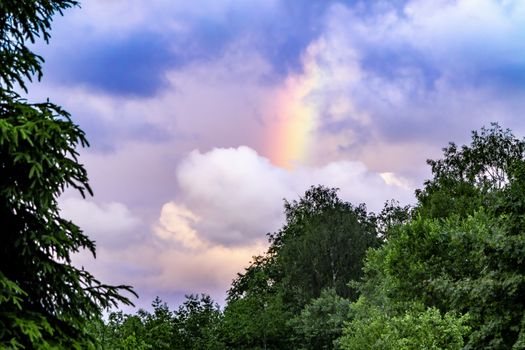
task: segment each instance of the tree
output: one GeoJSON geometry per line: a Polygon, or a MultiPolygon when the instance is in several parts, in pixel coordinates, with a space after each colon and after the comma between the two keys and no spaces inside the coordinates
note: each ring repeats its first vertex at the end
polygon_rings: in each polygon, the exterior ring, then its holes
{"type": "Polygon", "coordinates": [[[0,85],[2,90],[12,91],[17,85],[26,91],[25,79],[31,81],[35,74],[39,80],[42,76],[42,69],[43,58],[30,50],[26,43],[34,44],[37,39],[42,38],[47,43],[50,37],[49,33],[53,16],[57,11],[60,15],[66,9],[79,4],[77,0],[43,0],[29,1],[3,0],[0,4],[0,85]]]}
{"type": "Polygon", "coordinates": [[[293,316],[283,303],[281,282],[281,272],[275,261],[272,251],[268,251],[265,255],[254,257],[254,260],[244,273],[237,276],[228,292],[227,303],[221,328],[222,336],[226,345],[232,348],[256,349],[277,348],[290,348],[291,328],[286,322],[293,316]]]}
{"type": "Polygon", "coordinates": [[[482,128],[480,132],[473,132],[472,144],[458,148],[453,144],[444,149],[444,159],[428,162],[432,167],[433,177],[418,194],[419,201],[415,209],[415,215],[409,222],[390,229],[386,243],[380,248],[369,252],[365,265],[366,277],[360,289],[370,313],[376,308],[382,310],[388,319],[402,316],[414,302],[428,308],[437,308],[441,313],[469,314],[467,325],[471,328],[466,338],[466,348],[516,349],[525,347],[525,261],[522,256],[525,251],[525,198],[525,174],[524,141],[515,138],[509,130],[504,131],[495,123],[490,129],[482,128]]]}
{"type": "Polygon", "coordinates": [[[153,312],[151,313],[143,309],[139,309],[135,315],[125,314],[121,311],[111,312],[108,317],[108,321],[104,322],[101,318],[90,323],[91,331],[97,339],[97,349],[104,350],[123,350],[148,349],[153,350],[172,349],[176,349],[180,341],[176,336],[173,313],[163,301],[158,296],[152,301],[153,312]]]}
{"type": "Polygon", "coordinates": [[[401,315],[389,315],[377,308],[369,305],[363,305],[363,299],[352,306],[352,310],[355,315],[353,320],[347,324],[344,330],[344,335],[337,341],[339,349],[350,350],[372,349],[383,350],[398,350],[425,349],[438,350],[442,349],[459,350],[464,346],[464,336],[468,334],[469,328],[466,324],[468,320],[468,316],[459,317],[452,313],[442,314],[437,308],[422,308],[415,305],[401,315]]]}
{"type": "Polygon", "coordinates": [[[134,293],[129,286],[111,286],[103,284],[82,268],[78,269],[71,264],[71,254],[86,249],[95,255],[95,245],[75,224],[60,217],[57,199],[67,186],[78,190],[82,195],[91,194],[85,169],[78,161],[76,147],[88,145],[83,131],[73,123],[66,111],[48,101],[43,103],[28,103],[13,90],[19,87],[27,91],[26,82],[36,76],[40,79],[42,58],[31,51],[26,45],[41,37],[48,42],[52,15],[78,4],[73,0],[38,0],[30,1],[4,0],[0,3],[0,221],[2,225],[2,243],[0,247],[0,347],[41,349],[54,347],[79,349],[93,347],[93,338],[86,329],[85,322],[98,316],[101,309],[122,302],[129,305],[129,299],[120,295],[122,290],[134,293]]]}
{"type": "Polygon", "coordinates": [[[239,349],[282,349],[291,348],[292,329],[288,323],[293,315],[288,311],[283,303],[282,297],[279,292],[273,293],[260,291],[257,293],[248,293],[242,298],[234,300],[230,300],[224,312],[224,316],[221,328],[222,339],[228,348],[239,349]]]}
{"type": "Polygon", "coordinates": [[[332,288],[342,297],[356,299],[356,291],[348,286],[348,281],[361,279],[364,256],[368,248],[378,246],[380,242],[376,228],[376,217],[367,213],[365,205],[354,206],[338,198],[336,190],[320,186],[309,188],[299,201],[285,202],[286,225],[271,237],[271,250],[275,250],[275,260],[282,272],[282,285],[290,302],[294,304],[294,311],[298,311],[312,299],[320,297],[322,289],[332,288]]]}
{"type": "Polygon", "coordinates": [[[141,317],[137,315],[126,315],[121,311],[109,313],[107,324],[101,319],[92,320],[88,325],[90,331],[97,339],[97,350],[142,350],[153,349],[147,342],[146,344],[145,335],[146,331],[141,317]]]}
{"type": "Polygon", "coordinates": [[[158,296],[152,301],[153,313],[150,313],[144,310],[140,309],[137,316],[141,319],[144,330],[143,334],[139,339],[147,344],[153,350],[163,350],[174,349],[176,344],[180,343],[180,340],[177,336],[174,324],[174,317],[173,312],[169,310],[168,306],[158,296]]]}
{"type": "Polygon", "coordinates": [[[171,349],[202,349],[217,350],[225,348],[219,338],[219,329],[222,317],[219,307],[208,294],[195,295],[187,295],[184,302],[174,314],[174,320],[177,337],[179,339],[177,345],[171,349]]]}
{"type": "MultiPolygon", "coordinates": [[[[366,250],[371,247],[378,246],[380,242],[376,229],[376,216],[367,213],[364,204],[356,207],[339,199],[336,190],[320,186],[313,186],[298,201],[284,202],[286,221],[282,229],[269,235],[270,246],[266,254],[255,258],[252,264],[234,280],[228,295],[228,304],[225,310],[223,323],[228,339],[227,344],[235,347],[248,348],[287,348],[305,345],[292,343],[296,340],[309,341],[315,338],[304,337],[300,334],[294,337],[294,326],[288,321],[300,312],[312,299],[319,298],[324,289],[332,289],[339,297],[356,299],[355,289],[348,287],[349,280],[357,280],[363,275],[361,270],[366,250]]],[[[331,344],[331,338],[321,340],[331,344]]]]}
{"type": "Polygon", "coordinates": [[[460,215],[464,217],[476,211],[480,206],[489,207],[493,205],[494,194],[505,188],[512,180],[512,174],[516,166],[523,161],[525,154],[525,140],[516,139],[511,131],[502,129],[497,123],[493,123],[490,128],[482,127],[480,131],[473,131],[471,144],[459,147],[451,142],[443,151],[443,159],[426,161],[431,167],[433,178],[426,181],[422,190],[415,191],[419,204],[417,210],[422,216],[443,218],[453,213],[460,215]]]}
{"type": "Polygon", "coordinates": [[[349,316],[351,301],[341,297],[336,293],[334,289],[327,289],[322,292],[320,297],[313,300],[307,305],[303,309],[300,314],[290,321],[295,331],[297,338],[296,343],[298,348],[302,349],[323,350],[333,349],[335,341],[342,335],[343,326],[345,322],[349,320],[349,316]]]}
{"type": "Polygon", "coordinates": [[[157,296],[152,303],[153,313],[140,308],[135,315],[124,314],[120,311],[110,313],[108,322],[104,323],[102,320],[98,320],[90,325],[100,344],[100,349],[117,350],[148,349],[154,350],[173,349],[204,349],[217,350],[224,349],[224,345],[220,340],[219,330],[222,319],[222,315],[218,306],[207,294],[189,295],[181,306],[174,312],[157,296]]]}
{"type": "Polygon", "coordinates": [[[525,248],[525,239],[522,235],[509,235],[503,218],[496,219],[482,210],[464,219],[457,216],[444,219],[417,219],[401,229],[380,249],[370,253],[366,264],[367,276],[370,276],[362,289],[363,295],[369,303],[383,310],[389,315],[397,316],[403,313],[409,303],[416,302],[428,307],[434,307],[444,312],[455,312],[459,314],[469,314],[468,324],[471,328],[467,344],[471,348],[507,349],[517,345],[525,330],[523,323],[525,312],[524,298],[525,282],[522,253],[525,248]]]}

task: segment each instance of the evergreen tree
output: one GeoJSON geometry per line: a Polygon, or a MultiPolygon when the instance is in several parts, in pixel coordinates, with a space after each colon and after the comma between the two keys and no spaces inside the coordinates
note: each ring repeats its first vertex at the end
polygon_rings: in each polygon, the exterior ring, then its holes
{"type": "Polygon", "coordinates": [[[83,195],[91,194],[85,169],[78,161],[76,147],[88,145],[83,131],[71,121],[69,114],[60,107],[47,101],[42,103],[30,103],[20,97],[15,90],[20,88],[27,91],[26,82],[35,77],[40,80],[43,59],[26,46],[40,38],[48,42],[52,16],[78,4],[73,0],[35,0],[31,1],[1,0],[0,5],[0,221],[2,225],[2,243],[0,247],[0,347],[41,349],[56,348],[93,348],[93,338],[86,329],[86,322],[98,316],[101,309],[123,302],[129,304],[129,300],[120,294],[123,289],[132,292],[129,286],[110,286],[101,283],[85,270],[71,265],[71,254],[86,249],[95,255],[95,245],[76,225],[60,216],[57,199],[67,186],[76,189],[83,195]]]}

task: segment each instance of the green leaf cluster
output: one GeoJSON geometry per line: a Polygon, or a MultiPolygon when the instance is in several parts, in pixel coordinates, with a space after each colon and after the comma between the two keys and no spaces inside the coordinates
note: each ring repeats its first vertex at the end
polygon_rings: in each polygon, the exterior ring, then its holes
{"type": "Polygon", "coordinates": [[[256,257],[250,266],[234,280],[228,294],[228,303],[224,311],[223,334],[226,344],[232,348],[260,349],[299,348],[313,349],[318,348],[331,349],[336,338],[341,334],[346,305],[357,298],[356,290],[348,285],[348,281],[361,279],[363,262],[367,249],[378,246],[381,242],[378,222],[386,223],[367,211],[364,205],[354,206],[339,199],[336,189],[314,185],[298,200],[284,203],[286,222],[280,230],[269,235],[270,246],[266,254],[256,257]],[[321,324],[326,324],[312,334],[311,330],[321,324]]]}
{"type": "MultiPolygon", "coordinates": [[[[463,335],[465,349],[523,349],[525,309],[525,257],[524,194],[525,144],[523,140],[516,139],[509,130],[502,130],[496,123],[489,128],[484,128],[479,132],[473,132],[472,143],[459,148],[453,144],[444,149],[444,159],[430,162],[434,177],[417,193],[419,201],[411,221],[390,230],[386,243],[378,249],[369,252],[365,264],[365,280],[359,286],[363,300],[364,314],[374,315],[380,310],[378,316],[350,323],[343,344],[350,349],[361,334],[370,333],[370,342],[375,338],[373,325],[402,320],[414,303],[423,307],[423,311],[438,310],[449,324],[451,330],[458,330],[459,320],[469,331],[456,333],[463,335]]],[[[442,344],[440,348],[453,348],[451,339],[448,345],[442,344]]]]}
{"type": "Polygon", "coordinates": [[[131,350],[140,349],[165,350],[202,349],[218,350],[226,348],[219,338],[220,334],[219,327],[223,318],[219,308],[207,294],[188,295],[182,305],[175,311],[171,311],[167,305],[158,297],[152,302],[153,313],[141,309],[135,315],[125,314],[121,311],[110,313],[106,322],[100,319],[91,322],[90,332],[98,339],[97,349],[104,350],[131,350]]]}
{"type": "Polygon", "coordinates": [[[452,313],[443,314],[436,308],[424,308],[414,305],[403,313],[396,315],[389,315],[377,307],[365,304],[364,299],[352,305],[352,311],[355,315],[352,321],[348,323],[344,331],[344,335],[337,342],[338,348],[350,350],[372,349],[389,350],[399,350],[426,349],[433,350],[444,349],[457,350],[462,349],[464,344],[463,337],[469,332],[468,315],[459,317],[452,313]]]}
{"type": "Polygon", "coordinates": [[[294,317],[290,322],[296,335],[295,344],[296,348],[301,349],[333,349],[335,344],[336,340],[340,338],[345,322],[349,320],[349,314],[352,303],[349,299],[339,296],[334,289],[324,289],[319,298],[314,299],[302,309],[300,314],[294,317]]]}

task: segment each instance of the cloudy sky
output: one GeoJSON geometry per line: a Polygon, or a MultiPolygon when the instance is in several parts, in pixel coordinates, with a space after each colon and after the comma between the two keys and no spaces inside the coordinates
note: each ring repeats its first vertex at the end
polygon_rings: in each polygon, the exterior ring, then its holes
{"type": "Polygon", "coordinates": [[[106,282],[132,284],[141,297],[136,304],[146,307],[157,294],[174,306],[189,292],[207,292],[221,303],[231,281],[266,244],[265,234],[282,226],[282,199],[296,199],[312,184],[339,187],[341,197],[355,204],[363,202],[373,211],[380,209],[385,200],[393,198],[410,204],[414,190],[430,175],[424,160],[438,157],[448,141],[467,142],[471,131],[496,120],[519,136],[525,135],[525,26],[525,2],[506,0],[438,0],[342,1],[314,0],[199,0],[193,1],[155,0],[90,0],[55,21],[51,43],[34,47],[46,59],[43,81],[30,86],[32,100],[48,98],[66,108],[86,132],[92,147],[82,151],[81,161],[87,166],[95,196],[86,200],[69,191],[61,199],[63,215],[76,221],[97,243],[97,260],[83,253],[76,260],[106,282]]]}

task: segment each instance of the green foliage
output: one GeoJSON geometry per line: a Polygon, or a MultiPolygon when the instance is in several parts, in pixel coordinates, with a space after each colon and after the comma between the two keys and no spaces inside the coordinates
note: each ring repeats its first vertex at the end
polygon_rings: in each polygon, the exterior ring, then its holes
{"type": "Polygon", "coordinates": [[[104,350],[116,350],[149,349],[153,350],[202,349],[217,350],[225,348],[219,338],[219,328],[222,316],[219,308],[207,294],[201,294],[200,296],[194,295],[187,296],[185,302],[174,312],[158,297],[152,302],[153,313],[141,309],[134,315],[124,314],[120,311],[111,313],[106,324],[100,319],[90,323],[90,331],[97,339],[97,349],[104,350]]]}
{"type": "Polygon", "coordinates": [[[101,319],[93,320],[89,325],[89,331],[97,338],[97,350],[109,349],[114,350],[144,350],[153,348],[145,340],[145,328],[140,317],[138,316],[124,315],[122,311],[114,312],[109,315],[107,325],[101,319]]]}
{"type": "Polygon", "coordinates": [[[320,297],[311,301],[308,305],[306,305],[298,316],[291,320],[291,324],[295,331],[297,338],[294,343],[301,349],[333,349],[335,340],[341,336],[344,322],[349,320],[349,316],[351,301],[341,297],[332,289],[327,289],[322,292],[320,297]]]}
{"type": "Polygon", "coordinates": [[[254,260],[249,267],[245,269],[245,273],[243,274],[238,273],[236,278],[233,280],[231,288],[228,291],[228,302],[234,301],[245,297],[251,295],[275,294],[277,291],[276,281],[281,280],[281,272],[275,261],[275,254],[271,251],[266,254],[267,255],[253,257],[254,260]]]}
{"type": "Polygon", "coordinates": [[[30,51],[26,45],[41,37],[48,41],[51,19],[54,14],[77,4],[71,0],[43,0],[25,1],[1,0],[0,5],[0,219],[2,223],[2,243],[0,250],[0,347],[41,349],[58,348],[84,349],[94,347],[93,340],[85,327],[86,322],[97,317],[101,309],[130,301],[119,294],[123,289],[132,292],[128,286],[110,286],[101,283],[85,270],[75,268],[71,263],[71,254],[86,249],[95,255],[95,245],[75,224],[60,217],[56,200],[66,187],[73,187],[83,195],[91,193],[84,167],[78,163],[76,147],[88,146],[84,133],[72,122],[68,113],[50,102],[28,103],[12,90],[17,86],[26,89],[24,82],[36,74],[40,79],[42,58],[30,51]]]}
{"type": "Polygon", "coordinates": [[[349,280],[359,280],[362,275],[362,263],[367,249],[379,245],[375,216],[367,214],[364,204],[354,208],[350,203],[341,201],[337,195],[337,190],[320,186],[310,188],[299,201],[285,202],[286,225],[271,237],[270,251],[274,252],[276,261],[281,271],[282,277],[281,284],[291,305],[297,312],[312,299],[319,297],[323,289],[332,288],[341,296],[355,300],[356,294],[348,285],[349,280]]]}
{"type": "Polygon", "coordinates": [[[175,329],[173,325],[173,312],[170,311],[166,303],[162,302],[161,298],[157,297],[152,301],[153,313],[150,313],[144,310],[140,310],[136,316],[127,316],[126,321],[132,321],[134,334],[138,339],[146,344],[152,349],[173,349],[174,344],[178,343],[175,329]]]}
{"type": "Polygon", "coordinates": [[[289,344],[290,328],[287,323],[292,314],[284,308],[281,291],[276,281],[280,280],[280,272],[272,255],[254,257],[254,261],[246,270],[244,274],[239,274],[232,284],[231,288],[228,292],[228,303],[224,312],[224,317],[221,328],[221,334],[227,346],[231,348],[257,349],[272,348],[286,348],[289,344]]]}
{"type": "Polygon", "coordinates": [[[369,253],[365,265],[366,281],[359,288],[370,304],[394,315],[402,313],[410,303],[417,302],[427,307],[434,307],[444,312],[468,313],[470,330],[465,347],[475,349],[482,348],[501,349],[518,348],[523,344],[525,305],[525,263],[524,209],[525,169],[523,157],[523,141],[515,139],[509,131],[504,131],[496,124],[490,129],[482,129],[481,133],[474,132],[472,144],[459,149],[453,144],[445,149],[445,159],[430,162],[435,178],[426,182],[424,190],[418,193],[419,202],[416,211],[417,215],[410,222],[392,229],[385,244],[379,249],[369,253]]]}
{"type": "Polygon", "coordinates": [[[452,143],[447,147],[443,149],[444,158],[439,160],[428,160],[427,163],[432,167],[433,179],[426,181],[424,189],[416,191],[419,204],[417,210],[422,216],[443,218],[453,214],[459,215],[463,217],[472,213],[482,206],[487,207],[494,205],[493,193],[504,188],[512,179],[513,168],[524,159],[525,151],[525,141],[516,139],[509,129],[504,130],[498,124],[493,123],[490,128],[482,128],[480,132],[473,130],[471,145],[459,147],[452,143]]]}
{"type": "Polygon", "coordinates": [[[179,341],[177,349],[214,349],[221,349],[224,347],[219,338],[219,329],[222,318],[219,306],[214,302],[209,295],[201,294],[200,296],[196,295],[187,295],[185,301],[175,313],[175,325],[179,341]]]}
{"type": "Polygon", "coordinates": [[[525,280],[523,265],[523,258],[525,251],[525,239],[523,235],[508,235],[505,229],[504,220],[496,220],[482,210],[463,220],[456,216],[445,220],[429,219],[417,219],[404,227],[379,250],[371,253],[367,262],[367,270],[372,277],[363,288],[363,292],[378,304],[394,310],[398,303],[420,302],[427,306],[436,307],[444,311],[468,312],[471,316],[469,323],[472,327],[468,345],[472,348],[489,347],[495,349],[510,348],[524,329],[520,325],[525,314],[524,302],[525,280]]]}
{"type": "Polygon", "coordinates": [[[387,239],[390,233],[403,224],[408,223],[413,216],[413,208],[408,205],[402,207],[398,201],[394,200],[390,200],[385,202],[384,206],[380,213],[374,219],[372,214],[370,216],[372,220],[375,220],[376,228],[379,236],[383,241],[387,239]]]}
{"type": "MultiPolygon", "coordinates": [[[[349,280],[358,280],[362,275],[362,265],[366,250],[371,247],[378,246],[380,242],[376,228],[377,217],[367,213],[364,205],[355,207],[338,199],[337,190],[319,186],[310,188],[299,201],[285,202],[286,222],[282,229],[270,235],[270,246],[266,254],[255,258],[244,274],[239,274],[233,283],[228,295],[228,304],[225,310],[223,329],[226,342],[230,346],[239,348],[286,348],[292,346],[294,339],[307,339],[331,345],[333,333],[324,330],[317,336],[310,337],[301,332],[301,327],[294,328],[298,333],[295,337],[293,325],[288,321],[299,313],[312,299],[319,298],[323,289],[330,288],[338,295],[345,298],[356,298],[355,290],[348,286],[349,280]]],[[[301,321],[305,328],[308,321],[303,317],[301,321]]],[[[324,297],[320,303],[325,302],[324,297]]]]}
{"type": "Polygon", "coordinates": [[[228,348],[239,349],[275,349],[290,348],[291,340],[291,328],[287,323],[293,315],[285,309],[281,295],[278,293],[248,293],[242,298],[229,301],[224,313],[224,317],[221,328],[222,337],[228,348]]]}
{"type": "Polygon", "coordinates": [[[363,299],[352,306],[355,317],[344,330],[344,335],[338,340],[338,348],[348,350],[377,349],[385,350],[448,349],[462,349],[464,344],[463,337],[468,334],[469,328],[466,324],[468,320],[468,316],[459,317],[452,313],[442,314],[435,308],[429,308],[422,310],[421,307],[414,306],[402,314],[391,316],[378,308],[367,304],[363,299]]]}

